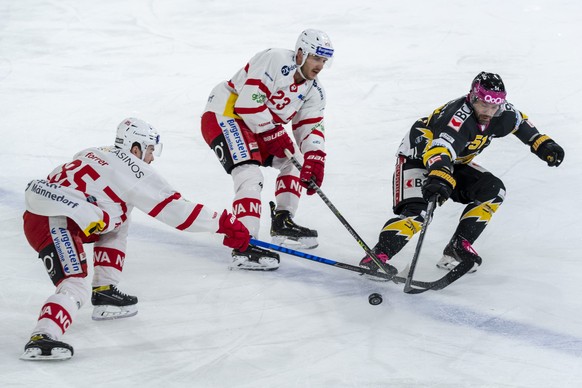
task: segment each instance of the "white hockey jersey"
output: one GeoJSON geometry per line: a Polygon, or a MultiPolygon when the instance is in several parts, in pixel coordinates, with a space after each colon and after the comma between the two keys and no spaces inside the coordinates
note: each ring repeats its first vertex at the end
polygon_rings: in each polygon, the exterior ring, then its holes
{"type": "Polygon", "coordinates": [[[34,180],[29,183],[25,193],[26,209],[35,214],[47,216],[66,216],[74,220],[87,236],[94,234],[102,234],[101,242],[108,241],[108,245],[124,250],[127,231],[127,221],[131,211],[135,207],[156,219],[176,229],[192,232],[216,232],[218,227],[219,214],[203,205],[187,201],[176,191],[149,165],[128,152],[111,146],[112,147],[89,148],[76,154],[73,161],[62,165],[53,170],[46,180],[34,180]],[[122,238],[123,241],[110,241],[122,238]]]}
{"type": "Polygon", "coordinates": [[[242,119],[254,133],[261,133],[272,129],[277,125],[292,122],[293,135],[302,153],[317,150],[324,150],[325,143],[323,117],[326,100],[324,90],[318,79],[295,83],[293,76],[297,68],[294,51],[282,49],[267,49],[255,55],[244,68],[238,71],[231,79],[216,86],[211,93],[205,110],[224,116],[242,119]]]}

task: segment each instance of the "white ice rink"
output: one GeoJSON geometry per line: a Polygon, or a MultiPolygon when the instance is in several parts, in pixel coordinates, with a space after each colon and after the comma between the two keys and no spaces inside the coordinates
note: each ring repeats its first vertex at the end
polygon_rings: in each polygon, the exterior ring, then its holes
{"type": "MultiPolygon", "coordinates": [[[[582,151],[581,2],[577,0],[403,1],[256,1],[168,0],[164,1],[4,0],[0,2],[0,237],[0,387],[157,387],[541,387],[582,387],[582,255],[579,251],[581,235],[582,151]],[[199,117],[212,86],[232,76],[254,53],[269,47],[293,48],[300,30],[317,27],[328,32],[337,51],[333,66],[319,75],[329,97],[326,111],[327,165],[323,191],[370,246],[374,244],[384,222],[391,217],[391,179],[396,148],[413,121],[446,102],[467,93],[472,78],[482,70],[501,74],[508,90],[508,100],[531,117],[532,121],[567,150],[564,164],[550,169],[513,136],[497,139],[476,161],[505,181],[508,197],[475,247],[485,261],[477,273],[466,276],[444,290],[417,295],[403,294],[401,285],[369,282],[354,273],[283,254],[280,270],[270,273],[229,272],[230,252],[215,235],[179,233],[135,210],[121,290],[139,297],[139,315],[120,321],[92,322],[90,305],[84,307],[63,339],[75,347],[75,356],[66,362],[27,362],[18,360],[44,301],[55,289],[22,233],[23,192],[29,179],[41,178],[84,147],[113,144],[115,127],[126,116],[137,116],[152,123],[161,132],[165,152],[154,164],[185,197],[219,208],[230,207],[232,184],[199,132],[199,117]],[[382,292],[385,303],[373,307],[366,301],[370,292],[382,292]]],[[[357,266],[363,250],[317,196],[303,198],[296,222],[319,230],[320,246],[311,253],[357,266]]],[[[462,205],[449,203],[438,209],[427,234],[415,277],[430,281],[444,274],[434,266],[458,221],[462,205]]],[[[391,261],[401,270],[411,261],[416,239],[391,261]]],[[[274,170],[267,170],[263,207],[273,198],[274,170]]],[[[265,210],[260,237],[268,242],[269,221],[265,210]]]]}

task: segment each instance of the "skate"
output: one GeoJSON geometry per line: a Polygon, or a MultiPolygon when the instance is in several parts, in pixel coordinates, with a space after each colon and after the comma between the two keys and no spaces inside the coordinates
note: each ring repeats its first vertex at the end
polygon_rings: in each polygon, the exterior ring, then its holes
{"type": "Polygon", "coordinates": [[[235,248],[232,252],[233,262],[229,265],[229,269],[258,270],[262,270],[267,271],[279,269],[279,254],[251,245],[250,244],[246,251],[241,252],[235,248]]]}
{"type": "Polygon", "coordinates": [[[449,271],[456,267],[464,258],[469,258],[475,261],[474,267],[467,272],[470,273],[474,273],[483,260],[478,255],[469,242],[460,236],[454,236],[444,250],[442,257],[436,265],[438,268],[449,271]]]}
{"type": "Polygon", "coordinates": [[[282,210],[278,211],[275,210],[275,204],[270,201],[271,215],[271,220],[272,220],[270,233],[272,237],[272,242],[273,244],[285,246],[291,248],[297,248],[310,249],[315,248],[319,245],[317,239],[318,235],[317,230],[313,230],[297,225],[292,219],[289,211],[282,210]]]}
{"type": "Polygon", "coordinates": [[[92,320],[107,320],[123,318],[134,316],[138,313],[137,307],[138,299],[136,296],[132,296],[122,293],[113,285],[104,285],[106,286],[93,287],[91,301],[94,308],[92,315],[92,320]]]}
{"type": "MultiPolygon", "coordinates": [[[[374,249],[373,251],[377,258],[383,262],[385,267],[388,272],[388,275],[394,275],[398,274],[397,268],[387,263],[389,258],[386,254],[374,249]]],[[[360,262],[358,266],[369,269],[372,271],[384,273],[380,268],[373,260],[368,254],[360,262]]],[[[372,275],[365,275],[369,280],[382,281],[388,281],[388,279],[383,279],[376,277],[372,275]]]]}
{"type": "Polygon", "coordinates": [[[29,342],[25,345],[24,352],[20,357],[21,360],[31,360],[35,361],[42,360],[66,360],[71,358],[74,352],[73,347],[65,343],[51,339],[47,334],[36,334],[31,337],[29,342]]]}

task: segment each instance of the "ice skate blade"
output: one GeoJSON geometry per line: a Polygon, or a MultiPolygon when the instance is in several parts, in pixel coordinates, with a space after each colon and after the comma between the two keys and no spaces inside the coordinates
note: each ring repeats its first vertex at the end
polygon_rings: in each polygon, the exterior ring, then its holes
{"type": "Polygon", "coordinates": [[[239,270],[262,271],[273,271],[279,269],[279,263],[276,259],[272,258],[260,258],[258,263],[254,261],[249,261],[246,256],[233,256],[233,262],[229,266],[229,270],[239,270]]]}
{"type": "Polygon", "coordinates": [[[385,278],[372,275],[363,273],[361,276],[368,280],[376,282],[389,282],[390,280],[385,278]]]}
{"type": "Polygon", "coordinates": [[[122,306],[104,305],[94,307],[92,315],[92,319],[97,321],[118,319],[130,317],[135,316],[138,312],[137,305],[122,306]]]}
{"type": "Polygon", "coordinates": [[[272,244],[278,245],[289,248],[294,249],[313,249],[318,246],[318,242],[316,237],[302,237],[296,238],[285,236],[275,235],[277,236],[272,236],[272,241],[271,239],[272,244]]]}
{"type": "Polygon", "coordinates": [[[21,360],[30,361],[61,361],[69,359],[73,356],[69,349],[58,347],[53,348],[50,355],[42,355],[42,350],[39,348],[33,348],[35,347],[26,349],[20,357],[21,360]]]}
{"type": "MultiPolygon", "coordinates": [[[[459,265],[459,261],[449,256],[443,256],[436,265],[436,267],[443,270],[450,271],[459,265]]],[[[466,273],[470,274],[476,272],[479,265],[475,263],[471,269],[466,273]]]]}

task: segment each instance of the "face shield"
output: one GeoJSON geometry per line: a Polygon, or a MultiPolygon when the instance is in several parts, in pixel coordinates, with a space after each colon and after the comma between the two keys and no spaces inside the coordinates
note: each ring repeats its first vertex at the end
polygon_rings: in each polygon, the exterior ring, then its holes
{"type": "Polygon", "coordinates": [[[157,157],[161,156],[162,151],[163,147],[163,143],[160,142],[160,135],[158,134],[153,134],[153,133],[149,135],[151,142],[146,143],[142,143],[142,149],[144,149],[148,152],[152,153],[155,157],[157,157]]]}

